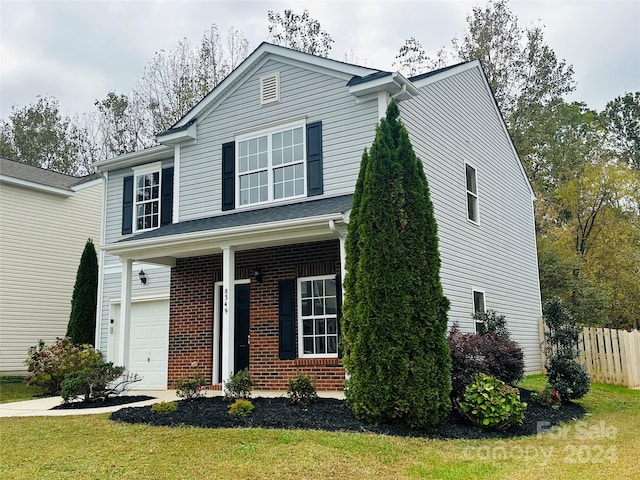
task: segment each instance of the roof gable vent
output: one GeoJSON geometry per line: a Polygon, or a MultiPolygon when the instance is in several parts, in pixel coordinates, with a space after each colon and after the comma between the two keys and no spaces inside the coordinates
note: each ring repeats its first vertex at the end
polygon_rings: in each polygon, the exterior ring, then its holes
{"type": "Polygon", "coordinates": [[[261,105],[267,104],[279,101],[279,73],[275,73],[263,76],[260,79],[260,97],[261,105]]]}

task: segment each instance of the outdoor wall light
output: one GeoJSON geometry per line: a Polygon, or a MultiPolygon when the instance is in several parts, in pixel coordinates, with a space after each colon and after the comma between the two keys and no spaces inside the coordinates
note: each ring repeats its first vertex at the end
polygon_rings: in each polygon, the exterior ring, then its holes
{"type": "Polygon", "coordinates": [[[254,270],[254,274],[256,281],[256,282],[261,283],[263,279],[263,274],[260,268],[256,267],[254,270]]]}
{"type": "Polygon", "coordinates": [[[139,273],[139,278],[142,285],[146,285],[148,280],[148,278],[145,272],[141,269],[139,273]]]}

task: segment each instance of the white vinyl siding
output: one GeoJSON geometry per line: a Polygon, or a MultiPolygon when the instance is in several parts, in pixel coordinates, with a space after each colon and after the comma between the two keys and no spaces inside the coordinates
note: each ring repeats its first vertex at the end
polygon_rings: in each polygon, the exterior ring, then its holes
{"type": "Polygon", "coordinates": [[[463,331],[475,331],[470,306],[472,289],[479,285],[491,293],[491,308],[505,317],[512,336],[524,349],[527,372],[540,371],[541,367],[537,320],[541,314],[533,213],[531,193],[499,116],[479,70],[475,67],[432,83],[420,87],[420,96],[400,103],[401,117],[408,129],[415,152],[423,161],[437,220],[441,261],[441,277],[445,295],[450,299],[449,323],[458,322],[463,331]],[[465,187],[465,164],[472,165],[481,176],[481,228],[467,219],[465,187]]]}
{"type": "Polygon", "coordinates": [[[42,339],[48,344],[65,335],[69,318],[73,288],[78,267],[87,239],[91,238],[98,251],[101,241],[102,183],[78,190],[74,195],[67,197],[4,183],[0,186],[0,373],[26,372],[24,364],[28,349],[42,339]]]}

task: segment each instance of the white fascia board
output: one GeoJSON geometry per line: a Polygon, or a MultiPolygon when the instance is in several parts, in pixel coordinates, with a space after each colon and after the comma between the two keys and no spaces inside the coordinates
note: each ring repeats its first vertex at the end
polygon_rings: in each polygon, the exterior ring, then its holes
{"type": "Polygon", "coordinates": [[[28,181],[7,176],[0,175],[0,182],[7,183],[31,189],[53,194],[68,197],[72,196],[76,193],[72,190],[68,190],[60,188],[28,181]]]}
{"type": "Polygon", "coordinates": [[[364,76],[374,73],[378,70],[345,63],[304,53],[267,43],[263,43],[253,52],[216,87],[175,124],[172,128],[183,126],[206,111],[210,111],[214,102],[220,98],[228,95],[228,90],[237,88],[236,83],[263,64],[270,58],[287,63],[296,63],[305,68],[312,69],[316,68],[325,73],[344,76],[345,80],[354,76],[364,76]]]}
{"type": "Polygon", "coordinates": [[[415,87],[420,88],[425,86],[445,79],[451,76],[456,75],[465,71],[470,70],[474,68],[478,68],[482,71],[481,65],[479,60],[472,60],[474,61],[467,62],[442,72],[441,72],[420,80],[415,80],[412,82],[415,87]]]}
{"type": "Polygon", "coordinates": [[[103,183],[104,179],[102,178],[98,178],[91,181],[79,184],[79,185],[72,186],[71,188],[74,192],[99,185],[103,183]]]}
{"type": "Polygon", "coordinates": [[[156,140],[160,143],[164,145],[169,145],[173,146],[177,144],[182,143],[186,141],[193,141],[197,140],[197,127],[195,122],[186,129],[175,132],[169,132],[157,135],[156,140]]]}
{"type": "Polygon", "coordinates": [[[239,249],[249,248],[253,245],[273,244],[287,242],[294,243],[301,239],[315,238],[324,235],[329,238],[333,235],[329,227],[329,221],[343,223],[343,213],[335,213],[315,217],[244,226],[215,230],[208,230],[190,233],[104,245],[100,246],[106,251],[123,259],[130,259],[145,260],[149,258],[179,256],[191,256],[197,253],[217,251],[224,246],[232,246],[239,249]]]}
{"type": "Polygon", "coordinates": [[[93,164],[101,172],[105,172],[116,169],[130,167],[153,161],[156,161],[168,158],[173,156],[174,148],[166,145],[159,145],[147,149],[126,154],[93,164]]]}
{"type": "Polygon", "coordinates": [[[410,81],[397,72],[390,74],[377,79],[354,85],[349,87],[349,92],[357,98],[365,96],[382,91],[386,91],[392,96],[406,92],[401,100],[407,99],[419,94],[418,88],[410,81]]]}

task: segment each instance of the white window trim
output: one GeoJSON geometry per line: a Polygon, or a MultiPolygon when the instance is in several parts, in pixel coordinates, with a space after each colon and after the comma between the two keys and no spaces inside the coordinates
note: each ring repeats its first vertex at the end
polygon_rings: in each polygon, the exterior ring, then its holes
{"type": "Polygon", "coordinates": [[[281,124],[250,132],[236,135],[235,140],[235,198],[236,210],[254,208],[259,205],[286,203],[292,199],[303,198],[307,196],[307,138],[306,119],[281,124]],[[302,127],[303,137],[303,171],[304,175],[303,186],[303,193],[299,195],[275,199],[273,190],[274,186],[273,178],[272,149],[271,134],[302,127]],[[239,170],[239,163],[240,159],[239,144],[244,141],[267,135],[268,149],[268,163],[267,167],[268,177],[268,200],[260,202],[250,203],[243,205],[240,202],[240,176],[242,175],[239,170]]]}
{"type": "Polygon", "coordinates": [[[473,164],[469,162],[465,162],[464,169],[465,200],[466,210],[465,214],[468,221],[475,225],[480,225],[480,212],[479,199],[478,176],[478,171],[477,167],[473,164]],[[476,191],[475,193],[467,189],[467,166],[472,168],[474,172],[475,176],[476,191]],[[469,219],[469,194],[476,198],[476,202],[477,220],[469,219]]]}
{"type": "MultiPolygon", "coordinates": [[[[297,280],[297,292],[296,296],[297,308],[297,325],[298,347],[298,358],[338,358],[338,351],[334,354],[304,354],[302,315],[301,283],[316,280],[326,280],[331,279],[335,280],[335,275],[319,275],[321,276],[299,277],[297,280]]],[[[339,328],[337,331],[337,339],[338,345],[340,340],[339,335],[339,328]]],[[[336,321],[339,321],[337,311],[335,315],[336,321]]],[[[338,293],[336,290],[336,303],[338,299],[338,293]]],[[[325,315],[325,317],[331,317],[331,315],[325,315]]]]}
{"type": "MultiPolygon", "coordinates": [[[[486,314],[487,308],[487,303],[486,294],[485,290],[477,288],[472,288],[471,296],[472,308],[472,319],[476,312],[475,307],[475,293],[482,293],[484,311],[486,314]]],[[[473,323],[474,333],[478,333],[477,327],[477,323],[475,319],[473,319],[473,323]]]]}
{"type": "Polygon", "coordinates": [[[148,231],[154,230],[160,227],[162,211],[162,162],[154,162],[156,163],[132,167],[134,178],[133,192],[132,233],[148,231]],[[151,173],[158,172],[159,176],[158,191],[158,227],[145,228],[141,229],[137,229],[137,207],[138,203],[136,200],[137,182],[137,178],[142,175],[150,174],[151,173]]]}

